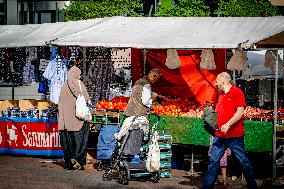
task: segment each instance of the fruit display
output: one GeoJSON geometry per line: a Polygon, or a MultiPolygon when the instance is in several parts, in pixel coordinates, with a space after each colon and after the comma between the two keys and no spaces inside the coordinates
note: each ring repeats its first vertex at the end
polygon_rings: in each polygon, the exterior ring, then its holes
{"type": "MultiPolygon", "coordinates": [[[[159,101],[159,99],[154,99],[153,102],[154,105],[151,106],[151,113],[161,115],[179,116],[196,117],[202,117],[204,107],[212,106],[214,108],[214,101],[209,101],[204,104],[200,104],[196,102],[187,99],[177,98],[169,98],[165,101],[166,100],[159,101]]],[[[129,97],[118,96],[110,100],[102,100],[97,103],[96,106],[97,109],[102,109],[118,111],[125,111],[129,98],[129,97]]],[[[246,106],[244,113],[245,119],[250,119],[264,121],[273,121],[273,110],[266,110],[259,108],[250,106],[246,106]]],[[[279,122],[284,122],[284,108],[278,108],[278,112],[277,117],[279,122]]]]}
{"type": "Polygon", "coordinates": [[[202,117],[201,116],[203,112],[203,106],[198,103],[194,101],[191,101],[187,99],[177,98],[173,98],[175,99],[168,99],[167,101],[163,101],[159,104],[157,105],[153,105],[151,108],[152,113],[155,114],[165,115],[178,116],[198,117],[202,117]]]}
{"type": "MultiPolygon", "coordinates": [[[[248,105],[245,109],[244,113],[244,117],[247,119],[254,119],[266,121],[272,121],[274,117],[274,115],[273,110],[265,110],[260,108],[249,106],[248,105]]],[[[284,108],[278,108],[277,111],[277,120],[281,122],[283,122],[284,120],[284,108]]]]}
{"type": "Polygon", "coordinates": [[[130,97],[118,96],[116,98],[115,96],[112,100],[108,101],[110,100],[102,100],[97,103],[96,106],[97,109],[115,110],[120,111],[125,111],[125,109],[127,105],[129,98],[130,97]]]}
{"type": "MultiPolygon", "coordinates": [[[[162,101],[158,104],[157,99],[154,99],[154,104],[151,108],[151,113],[154,114],[164,115],[179,116],[197,117],[201,117],[201,116],[203,112],[203,106],[193,101],[190,101],[186,99],[178,98],[169,99],[166,101],[162,101]]],[[[102,100],[97,103],[96,106],[97,109],[115,110],[124,111],[127,105],[129,98],[130,97],[117,96],[119,97],[116,97],[111,100],[102,100]]]]}

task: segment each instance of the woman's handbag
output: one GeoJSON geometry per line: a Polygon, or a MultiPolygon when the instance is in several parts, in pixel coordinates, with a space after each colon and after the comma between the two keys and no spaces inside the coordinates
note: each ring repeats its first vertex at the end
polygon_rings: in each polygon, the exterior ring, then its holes
{"type": "Polygon", "coordinates": [[[87,121],[91,119],[91,114],[89,108],[88,109],[87,104],[84,96],[83,95],[81,87],[80,80],[78,80],[80,89],[80,92],[77,98],[76,103],[76,117],[82,120],[87,121]]]}
{"type": "Polygon", "coordinates": [[[150,172],[155,172],[159,171],[160,165],[160,150],[158,142],[158,132],[154,130],[152,138],[150,142],[148,154],[146,162],[146,169],[150,172]]]}

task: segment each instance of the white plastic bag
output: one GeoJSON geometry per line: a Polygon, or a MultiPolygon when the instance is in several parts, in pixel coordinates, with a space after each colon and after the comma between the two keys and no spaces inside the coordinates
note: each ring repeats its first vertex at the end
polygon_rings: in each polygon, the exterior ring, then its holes
{"type": "Polygon", "coordinates": [[[160,165],[160,150],[158,142],[158,135],[157,131],[154,131],[153,134],[152,138],[150,142],[148,154],[146,162],[146,169],[150,172],[155,172],[159,171],[160,165]]]}
{"type": "Polygon", "coordinates": [[[87,106],[86,101],[82,93],[81,84],[80,85],[80,80],[78,80],[79,84],[80,90],[81,93],[78,96],[76,102],[76,117],[82,120],[88,121],[89,119],[90,121],[91,115],[91,114],[88,107],[87,106]]]}

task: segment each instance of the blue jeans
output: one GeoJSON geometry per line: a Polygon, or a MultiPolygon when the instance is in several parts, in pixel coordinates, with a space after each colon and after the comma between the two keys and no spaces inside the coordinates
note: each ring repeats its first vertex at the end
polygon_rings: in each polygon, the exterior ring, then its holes
{"type": "Polygon", "coordinates": [[[224,154],[226,149],[229,148],[239,162],[245,177],[247,184],[247,188],[249,189],[253,189],[257,188],[257,187],[254,174],[253,169],[250,162],[244,149],[244,138],[242,137],[226,139],[215,136],[212,145],[212,149],[210,158],[207,172],[202,181],[202,188],[205,189],[213,189],[218,176],[218,172],[220,167],[220,161],[224,154]]]}

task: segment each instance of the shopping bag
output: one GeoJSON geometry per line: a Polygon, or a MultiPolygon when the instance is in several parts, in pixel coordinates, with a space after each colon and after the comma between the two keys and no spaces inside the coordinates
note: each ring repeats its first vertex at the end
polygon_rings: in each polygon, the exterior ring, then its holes
{"type": "Polygon", "coordinates": [[[79,81],[80,92],[77,98],[76,103],[76,117],[82,120],[87,121],[91,119],[91,114],[89,108],[88,109],[87,105],[84,95],[83,97],[80,81],[79,79],[78,83],[79,81]]]}
{"type": "Polygon", "coordinates": [[[150,142],[148,154],[146,162],[146,169],[150,172],[155,172],[159,171],[160,165],[160,150],[158,142],[158,135],[157,131],[154,131],[150,142]]]}
{"type": "Polygon", "coordinates": [[[217,115],[216,111],[215,111],[210,107],[205,107],[203,111],[203,115],[202,116],[204,123],[204,127],[207,132],[211,135],[213,136],[215,135],[215,131],[218,130],[217,125],[217,115]]]}

